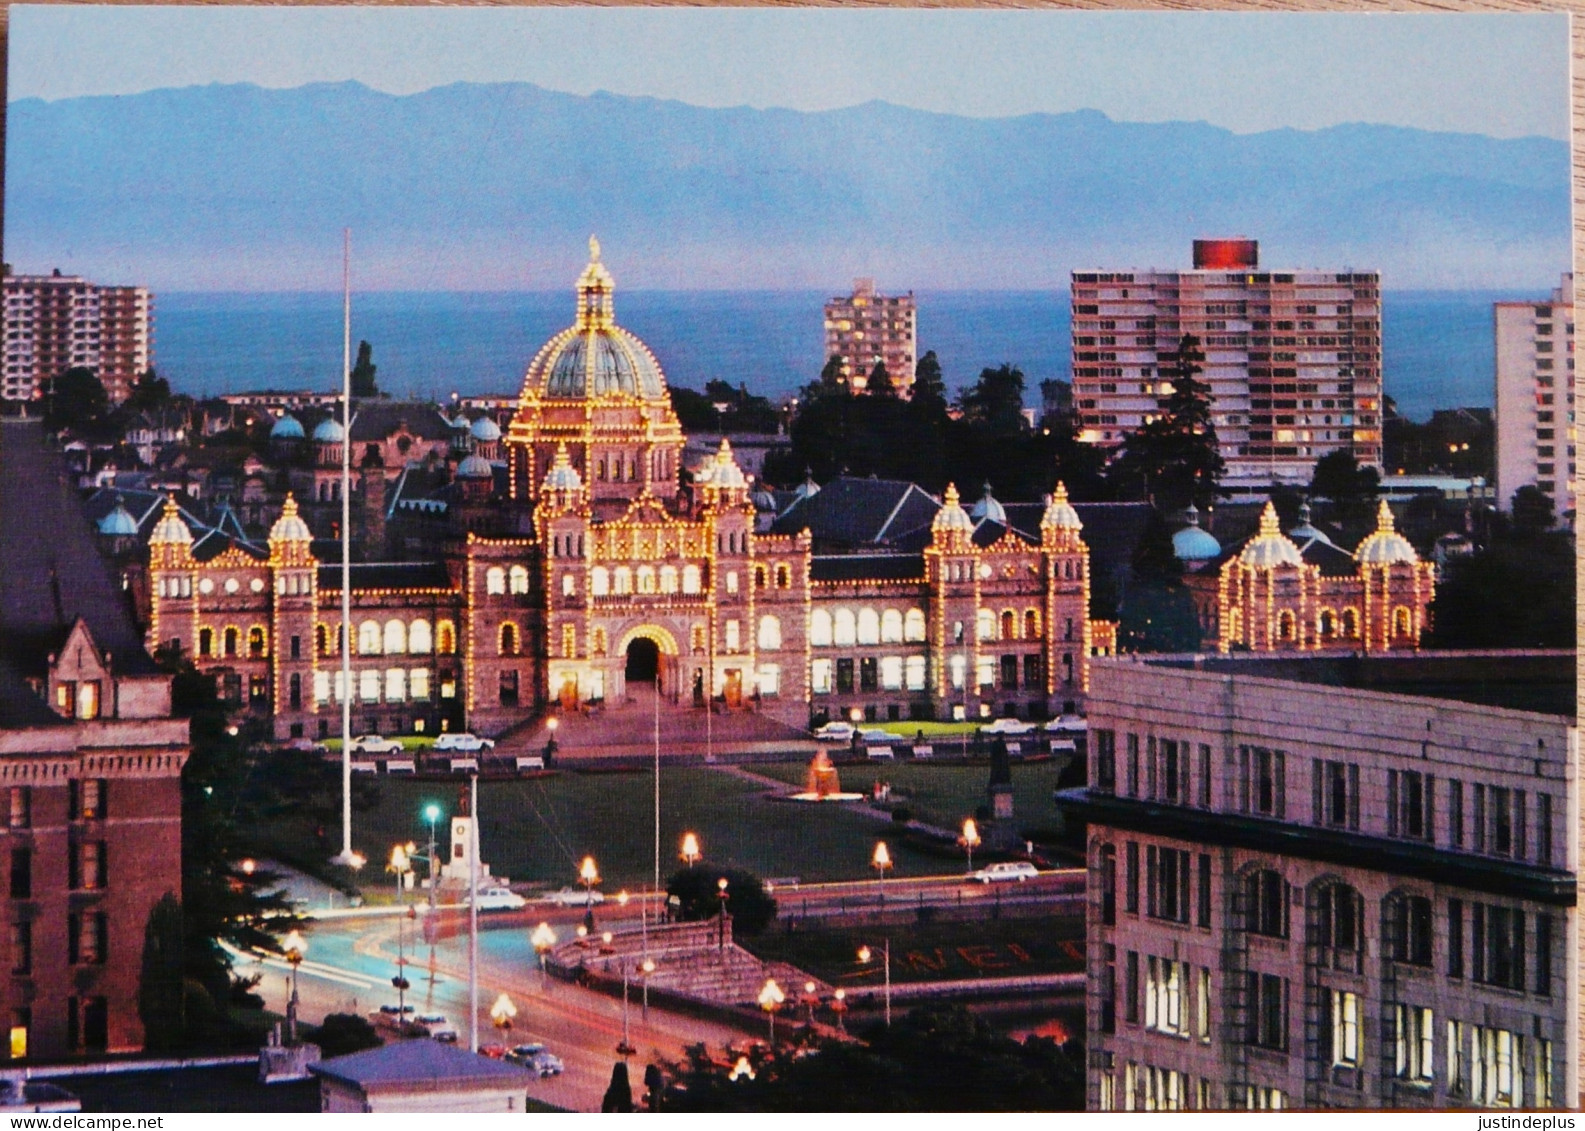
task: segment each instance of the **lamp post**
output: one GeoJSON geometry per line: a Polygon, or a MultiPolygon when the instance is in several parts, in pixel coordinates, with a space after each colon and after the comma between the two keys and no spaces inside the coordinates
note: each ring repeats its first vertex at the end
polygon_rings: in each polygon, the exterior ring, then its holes
{"type": "MultiPolygon", "coordinates": [[[[549,734],[546,747],[546,754],[553,757],[559,748],[556,740],[556,734],[559,727],[559,719],[555,716],[550,716],[546,722],[546,727],[549,734]]],[[[547,757],[547,767],[549,764],[549,757],[547,757]]]]}
{"type": "MultiPolygon", "coordinates": [[[[892,1015],[891,1004],[891,988],[889,950],[889,937],[883,941],[884,1012],[886,1026],[890,1028],[892,1015]]],[[[861,947],[858,952],[858,959],[863,965],[872,962],[873,953],[870,947],[866,945],[861,947]]]]}
{"type": "Polygon", "coordinates": [[[516,1016],[518,1011],[508,994],[503,992],[498,997],[490,1009],[490,1017],[499,1035],[499,1041],[503,1044],[507,1044],[507,1036],[513,1026],[513,1020],[516,1016]]]}
{"type": "Polygon", "coordinates": [[[819,1002],[816,983],[812,981],[806,981],[804,988],[804,994],[803,998],[808,1010],[808,1024],[812,1030],[814,1023],[814,1014],[819,1002]]]}
{"type": "Polygon", "coordinates": [[[558,940],[554,931],[547,922],[541,922],[531,935],[531,942],[539,958],[542,980],[542,991],[548,992],[547,956],[558,940]]]}
{"type": "Polygon", "coordinates": [[[834,991],[831,1007],[837,1018],[837,1026],[839,1033],[845,1034],[844,1014],[848,1008],[845,1001],[846,993],[844,988],[839,988],[834,991]]]}
{"type": "Polygon", "coordinates": [[[586,909],[585,924],[592,931],[594,925],[592,894],[592,887],[601,880],[593,856],[585,856],[580,867],[579,875],[586,888],[586,909]]]}
{"type": "Polygon", "coordinates": [[[440,807],[434,803],[429,803],[424,808],[423,815],[429,825],[428,862],[428,872],[429,886],[428,901],[431,911],[435,908],[437,900],[436,875],[436,823],[441,815],[440,807]]]}
{"type": "Polygon", "coordinates": [[[728,913],[729,887],[729,882],[727,878],[723,877],[718,880],[718,897],[720,909],[718,915],[718,950],[724,951],[724,942],[726,919],[728,913]]]}
{"type": "Polygon", "coordinates": [[[785,994],[773,978],[767,980],[759,995],[758,1002],[762,1009],[766,1011],[769,1018],[769,1043],[773,1050],[775,1042],[775,1015],[777,1010],[785,1000],[785,994]]]}
{"type": "Polygon", "coordinates": [[[298,931],[292,930],[283,941],[286,959],[291,968],[291,991],[288,1006],[288,1043],[295,1046],[297,1042],[298,982],[298,969],[308,949],[307,942],[298,931]]]}
{"type": "Polygon", "coordinates": [[[885,893],[884,883],[886,871],[894,866],[885,841],[878,841],[874,850],[871,863],[878,873],[879,879],[879,891],[880,903],[884,909],[885,893]]]}
{"type": "Polygon", "coordinates": [[[642,994],[642,1017],[644,1024],[648,1025],[648,978],[656,971],[656,962],[651,958],[645,957],[640,966],[642,994]]]}
{"type": "Polygon", "coordinates": [[[616,1051],[625,1059],[637,1051],[630,1041],[630,1012],[629,1001],[630,969],[628,961],[625,956],[621,962],[623,991],[622,1037],[616,1051]]]}
{"type": "Polygon", "coordinates": [[[969,873],[973,873],[972,862],[972,855],[974,850],[981,842],[976,823],[972,818],[967,818],[963,824],[960,842],[966,849],[968,862],[967,866],[969,873]]]}
{"type": "Polygon", "coordinates": [[[702,855],[698,837],[692,832],[686,832],[683,838],[681,847],[680,856],[690,870],[702,855]]]}
{"type": "MultiPolygon", "coordinates": [[[[405,924],[399,910],[398,917],[398,949],[396,974],[392,979],[392,984],[398,991],[398,1030],[400,1033],[405,1017],[405,991],[410,985],[405,976],[406,961],[404,943],[405,924]]],[[[402,902],[402,892],[405,874],[411,870],[411,863],[408,851],[402,844],[393,847],[387,869],[395,875],[396,887],[396,903],[400,909],[402,902]]]]}

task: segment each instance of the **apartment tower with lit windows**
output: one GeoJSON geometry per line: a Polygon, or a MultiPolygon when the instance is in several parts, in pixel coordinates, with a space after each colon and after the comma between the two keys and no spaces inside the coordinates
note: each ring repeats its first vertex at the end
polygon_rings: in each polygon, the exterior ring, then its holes
{"type": "Polygon", "coordinates": [[[839,358],[841,375],[855,392],[864,391],[877,362],[883,363],[894,388],[901,395],[908,396],[913,385],[917,347],[917,326],[915,300],[912,292],[901,296],[889,296],[876,293],[874,279],[856,279],[850,296],[834,298],[825,304],[824,315],[826,358],[839,358]]]}
{"type": "Polygon", "coordinates": [[[1575,468],[1573,275],[1566,274],[1547,302],[1501,302],[1494,304],[1496,351],[1496,486],[1499,507],[1510,508],[1514,493],[1523,486],[1535,486],[1551,499],[1559,518],[1575,510],[1574,479],[1575,468]]]}

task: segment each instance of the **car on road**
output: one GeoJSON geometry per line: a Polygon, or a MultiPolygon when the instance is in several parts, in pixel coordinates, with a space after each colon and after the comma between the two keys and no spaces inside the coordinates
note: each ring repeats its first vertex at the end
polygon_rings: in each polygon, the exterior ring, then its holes
{"type": "Polygon", "coordinates": [[[1036,729],[1036,724],[1021,721],[1013,718],[1000,718],[983,728],[983,732],[987,734],[1016,735],[1025,735],[1033,733],[1036,729]]]}
{"type": "Polygon", "coordinates": [[[413,1019],[414,1023],[424,1027],[428,1032],[430,1038],[445,1043],[456,1043],[458,1039],[458,1032],[445,1015],[436,1013],[417,1014],[413,1019]]]}
{"type": "Polygon", "coordinates": [[[282,745],[282,749],[304,753],[318,754],[322,755],[328,753],[328,746],[304,735],[289,740],[282,745]]]}
{"type": "Polygon", "coordinates": [[[866,745],[884,745],[889,746],[898,742],[902,741],[898,736],[889,731],[878,728],[866,728],[859,731],[859,742],[866,745]]]}
{"type": "Polygon", "coordinates": [[[556,891],[544,894],[540,897],[540,901],[552,903],[565,907],[580,907],[590,903],[601,904],[606,900],[603,894],[597,891],[591,893],[584,890],[565,887],[556,891]]]}
{"type": "Polygon", "coordinates": [[[1024,882],[1039,875],[1038,869],[1031,863],[1024,861],[997,862],[969,874],[969,878],[987,884],[994,882],[1024,882]]]}
{"type": "Polygon", "coordinates": [[[496,744],[493,740],[482,738],[471,733],[463,732],[459,733],[445,733],[437,737],[433,747],[436,752],[452,751],[473,753],[493,750],[496,744]]]}
{"type": "Polygon", "coordinates": [[[388,740],[377,734],[353,737],[350,744],[350,751],[354,754],[395,755],[402,753],[403,749],[401,742],[394,739],[388,740]]]}
{"type": "Polygon", "coordinates": [[[565,1066],[561,1058],[550,1052],[543,1044],[533,1043],[517,1045],[506,1053],[505,1060],[519,1064],[543,1077],[563,1074],[565,1066]]]}
{"type": "Polygon", "coordinates": [[[415,1006],[411,1004],[406,1004],[400,1005],[393,1003],[389,1003],[379,1006],[379,1014],[393,1018],[399,1014],[410,1015],[415,1012],[415,1006]]]}
{"type": "Polygon", "coordinates": [[[481,889],[479,893],[478,905],[479,911],[517,910],[526,906],[528,902],[526,898],[503,885],[481,889]]]}
{"type": "Polygon", "coordinates": [[[1043,728],[1046,732],[1051,733],[1079,734],[1087,732],[1087,720],[1082,716],[1074,714],[1064,714],[1046,723],[1043,728]]]}
{"type": "Polygon", "coordinates": [[[814,730],[814,737],[820,741],[845,742],[851,741],[855,732],[855,728],[851,723],[840,721],[835,721],[826,723],[814,730]]]}

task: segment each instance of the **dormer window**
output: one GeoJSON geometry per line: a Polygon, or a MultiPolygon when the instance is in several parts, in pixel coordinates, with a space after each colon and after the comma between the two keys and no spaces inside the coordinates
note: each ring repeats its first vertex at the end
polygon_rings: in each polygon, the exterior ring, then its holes
{"type": "Polygon", "coordinates": [[[101,712],[101,681],[82,681],[76,685],[76,718],[86,720],[97,719],[101,712]]]}

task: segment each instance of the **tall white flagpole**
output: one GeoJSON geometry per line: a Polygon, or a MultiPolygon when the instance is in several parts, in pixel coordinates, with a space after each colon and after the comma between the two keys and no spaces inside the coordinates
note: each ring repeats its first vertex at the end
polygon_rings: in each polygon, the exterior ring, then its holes
{"type": "Polygon", "coordinates": [[[351,650],[350,599],[351,437],[352,411],[350,365],[350,227],[344,230],[343,311],[343,422],[341,493],[341,618],[340,643],[341,675],[342,801],[342,850],[336,861],[356,867],[357,859],[352,846],[351,768],[351,650]]]}

